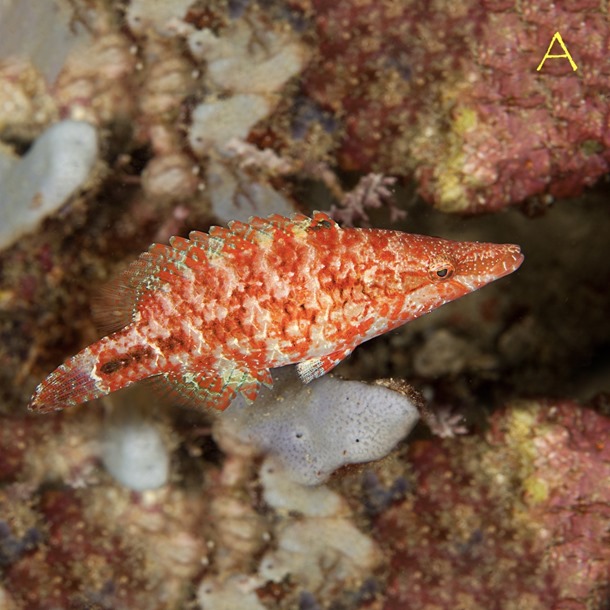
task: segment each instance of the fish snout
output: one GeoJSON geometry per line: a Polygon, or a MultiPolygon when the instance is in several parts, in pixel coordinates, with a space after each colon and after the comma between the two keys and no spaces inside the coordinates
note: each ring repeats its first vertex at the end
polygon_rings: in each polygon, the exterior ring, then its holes
{"type": "Polygon", "coordinates": [[[498,279],[512,273],[518,269],[524,260],[524,256],[519,246],[512,244],[503,244],[497,246],[498,250],[497,256],[490,273],[498,279]]]}
{"type": "Polygon", "coordinates": [[[474,291],[494,281],[504,277],[516,271],[523,262],[524,257],[519,246],[511,244],[480,243],[474,242],[469,245],[458,266],[458,272],[454,278],[466,292],[474,291]]]}

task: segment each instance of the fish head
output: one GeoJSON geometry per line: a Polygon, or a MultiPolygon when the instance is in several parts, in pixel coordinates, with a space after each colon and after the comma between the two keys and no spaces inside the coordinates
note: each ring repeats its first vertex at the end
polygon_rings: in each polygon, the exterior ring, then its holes
{"type": "Polygon", "coordinates": [[[511,244],[501,244],[440,240],[427,258],[427,272],[429,279],[433,284],[438,286],[440,291],[449,294],[456,290],[465,293],[471,292],[480,288],[491,282],[510,274],[519,268],[524,258],[519,246],[511,244]]]}
{"type": "Polygon", "coordinates": [[[519,246],[511,244],[500,244],[476,242],[461,242],[426,236],[408,235],[406,247],[404,285],[407,303],[406,312],[409,318],[418,317],[450,301],[457,299],[513,272],[519,268],[524,258],[519,246]]]}

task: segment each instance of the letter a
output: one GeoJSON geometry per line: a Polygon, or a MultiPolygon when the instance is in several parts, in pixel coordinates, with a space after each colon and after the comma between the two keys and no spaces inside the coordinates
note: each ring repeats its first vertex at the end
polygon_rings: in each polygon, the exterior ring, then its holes
{"type": "Polygon", "coordinates": [[[576,64],[573,60],[559,32],[556,32],[553,37],[546,53],[542,60],[537,68],[537,71],[540,71],[543,65],[547,58],[567,58],[572,66],[573,71],[576,71],[578,68],[576,64]],[[563,54],[556,55],[550,53],[552,47],[556,40],[564,51],[563,54]]]}

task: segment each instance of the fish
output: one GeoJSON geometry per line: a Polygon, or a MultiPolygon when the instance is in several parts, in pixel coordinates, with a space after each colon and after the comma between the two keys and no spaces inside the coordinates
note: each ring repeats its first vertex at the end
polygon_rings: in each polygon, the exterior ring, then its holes
{"type": "Polygon", "coordinates": [[[231,220],[226,228],[214,226],[207,233],[192,231],[188,238],[173,236],[168,245],[154,244],[111,284],[108,293],[112,332],[68,359],[37,386],[28,407],[42,413],[66,408],[107,395],[143,379],[154,379],[197,407],[224,410],[239,393],[252,404],[263,384],[269,387],[274,383],[269,369],[295,364],[302,383],[308,383],[333,369],[362,343],[398,327],[515,271],[524,259],[518,245],[458,241],[376,228],[343,228],[322,211],[310,215],[251,217],[247,223],[231,220]]]}

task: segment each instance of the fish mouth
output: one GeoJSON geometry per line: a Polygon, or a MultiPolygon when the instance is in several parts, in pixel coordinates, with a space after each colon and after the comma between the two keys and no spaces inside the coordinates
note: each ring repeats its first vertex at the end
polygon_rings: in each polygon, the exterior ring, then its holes
{"type": "Polygon", "coordinates": [[[519,246],[512,244],[505,244],[497,246],[500,250],[497,260],[491,269],[491,274],[497,279],[499,279],[514,272],[520,267],[524,260],[524,256],[519,246]]]}
{"type": "Polygon", "coordinates": [[[512,244],[480,244],[478,248],[484,247],[484,254],[477,252],[475,256],[463,266],[456,280],[463,288],[471,292],[512,273],[518,269],[524,260],[524,256],[519,246],[512,244]]]}

